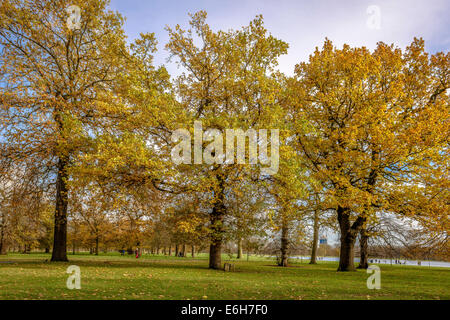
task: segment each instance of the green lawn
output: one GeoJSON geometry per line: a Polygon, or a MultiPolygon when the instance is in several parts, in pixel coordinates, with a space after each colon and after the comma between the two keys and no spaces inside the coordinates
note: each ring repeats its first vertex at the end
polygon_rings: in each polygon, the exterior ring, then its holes
{"type": "MultiPolygon", "coordinates": [[[[116,255],[69,255],[70,263],[51,263],[46,261],[51,256],[43,254],[32,254],[26,255],[10,254],[6,256],[0,256],[0,299],[450,299],[450,269],[444,268],[381,265],[381,290],[369,290],[366,286],[366,281],[369,275],[364,271],[345,273],[336,273],[337,263],[321,262],[315,266],[305,263],[297,263],[288,268],[275,267],[273,259],[251,257],[250,261],[235,261],[236,272],[226,272],[207,269],[207,257],[203,255],[195,259],[158,256],[145,256],[139,259],[132,257],[116,255]],[[66,272],[67,267],[72,264],[81,267],[81,290],[70,290],[66,288],[66,281],[69,276],[66,272]]],[[[224,255],[224,262],[229,257],[224,255]]]]}

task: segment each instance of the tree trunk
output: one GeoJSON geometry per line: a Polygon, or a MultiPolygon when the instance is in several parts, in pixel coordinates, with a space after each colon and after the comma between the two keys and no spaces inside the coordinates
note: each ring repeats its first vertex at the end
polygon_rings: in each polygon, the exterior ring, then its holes
{"type": "Polygon", "coordinates": [[[281,258],[279,262],[279,266],[286,267],[288,266],[288,244],[289,246],[288,233],[289,232],[288,225],[286,219],[283,218],[281,234],[281,258]]]}
{"type": "Polygon", "coordinates": [[[368,239],[369,237],[366,229],[362,228],[360,232],[360,262],[358,266],[358,269],[367,269],[368,267],[368,239]]]}
{"type": "Polygon", "coordinates": [[[195,247],[193,244],[191,247],[191,254],[194,259],[195,256],[195,247]]]}
{"type": "Polygon", "coordinates": [[[4,225],[1,225],[0,242],[0,255],[6,255],[7,253],[7,247],[4,234],[5,234],[4,229],[4,225]]]}
{"type": "Polygon", "coordinates": [[[58,162],[58,171],[56,183],[56,202],[55,213],[54,234],[54,238],[52,256],[51,261],[68,261],[66,244],[67,242],[67,215],[68,193],[67,182],[68,176],[66,170],[67,165],[67,161],[60,158],[58,162]]]}
{"type": "Polygon", "coordinates": [[[7,253],[7,249],[6,245],[2,242],[1,244],[0,242],[0,255],[6,255],[7,253]]]}
{"type": "Polygon", "coordinates": [[[172,253],[172,244],[170,244],[168,254],[170,257],[172,253]]]}
{"type": "Polygon", "coordinates": [[[215,243],[211,243],[210,246],[209,266],[210,269],[221,269],[221,248],[222,244],[221,242],[217,242],[215,243]]]}
{"type": "Polygon", "coordinates": [[[179,255],[179,246],[177,243],[175,246],[175,256],[178,257],[179,255]]]}
{"type": "Polygon", "coordinates": [[[182,249],[182,257],[186,257],[186,244],[183,244],[182,249]]]}
{"type": "Polygon", "coordinates": [[[340,257],[338,271],[355,271],[354,262],[354,240],[349,234],[346,236],[342,236],[341,234],[341,240],[340,257]]]}
{"type": "Polygon", "coordinates": [[[213,209],[210,215],[211,227],[211,238],[209,260],[209,269],[221,269],[221,253],[223,238],[224,231],[223,224],[224,217],[226,210],[224,203],[224,182],[221,176],[217,175],[219,186],[213,209]]]}
{"type": "Polygon", "coordinates": [[[319,210],[316,209],[314,212],[314,220],[313,235],[312,250],[311,255],[310,264],[316,264],[318,244],[319,238],[319,210]]]}
{"type": "Polygon", "coordinates": [[[99,256],[98,255],[99,251],[99,238],[97,234],[95,241],[95,255],[99,256]]]}
{"type": "Polygon", "coordinates": [[[356,237],[364,222],[364,218],[358,217],[355,222],[351,226],[350,219],[350,209],[339,206],[337,210],[338,216],[338,220],[341,234],[340,239],[341,240],[340,257],[338,271],[355,271],[354,260],[354,246],[356,237]]]}
{"type": "Polygon", "coordinates": [[[212,212],[216,211],[211,216],[211,226],[212,230],[211,239],[210,249],[209,262],[209,269],[221,269],[221,253],[223,237],[223,215],[217,212],[216,207],[212,212]]]}
{"type": "Polygon", "coordinates": [[[237,259],[241,259],[243,255],[242,248],[242,238],[239,238],[238,240],[237,247],[238,251],[237,249],[237,259]]]}

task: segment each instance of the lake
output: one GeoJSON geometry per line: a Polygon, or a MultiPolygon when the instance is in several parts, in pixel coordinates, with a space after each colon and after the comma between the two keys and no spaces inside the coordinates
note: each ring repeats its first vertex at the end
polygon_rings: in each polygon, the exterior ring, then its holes
{"type": "MultiPolygon", "coordinates": [[[[450,268],[450,262],[438,261],[434,261],[420,260],[420,266],[425,267],[446,267],[450,268]]],[[[389,260],[391,259],[386,259],[370,258],[368,263],[385,264],[390,264],[395,265],[395,259],[389,260]]],[[[401,259],[403,260],[399,260],[401,265],[419,266],[419,260],[405,260],[401,259]]],[[[318,261],[339,261],[339,257],[318,257],[318,261]]],[[[290,259],[302,259],[309,260],[310,256],[294,256],[290,259]]],[[[354,262],[359,262],[360,258],[355,258],[354,262]]]]}

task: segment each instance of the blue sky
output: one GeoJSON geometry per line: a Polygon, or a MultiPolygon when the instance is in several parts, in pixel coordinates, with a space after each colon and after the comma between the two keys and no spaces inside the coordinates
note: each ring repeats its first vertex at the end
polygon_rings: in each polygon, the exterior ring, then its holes
{"type": "MultiPolygon", "coordinates": [[[[130,39],[134,39],[141,32],[154,32],[159,42],[158,52],[155,56],[155,64],[165,64],[172,75],[181,73],[174,64],[166,64],[168,53],[163,48],[168,39],[167,33],[164,29],[166,25],[173,27],[178,23],[184,28],[188,28],[189,14],[204,9],[208,14],[208,22],[214,30],[236,29],[248,24],[256,15],[263,14],[266,27],[273,35],[289,43],[290,47],[287,55],[280,58],[279,69],[287,74],[292,75],[295,64],[308,58],[316,46],[320,47],[327,36],[339,47],[346,43],[355,46],[364,46],[373,49],[378,41],[393,43],[402,48],[408,45],[415,36],[425,38],[427,51],[433,53],[439,51],[448,52],[450,47],[450,1],[446,0],[325,0],[221,0],[111,0],[111,9],[119,11],[126,17],[125,30],[130,39]],[[380,29],[368,28],[367,21],[371,16],[367,11],[369,6],[377,6],[380,11],[380,29]]],[[[339,240],[334,232],[329,232],[329,243],[334,244],[339,240]]]]}
{"type": "MultiPolygon", "coordinates": [[[[289,43],[290,47],[288,54],[280,59],[279,70],[291,75],[295,64],[306,59],[316,46],[321,46],[325,37],[329,38],[338,46],[347,43],[353,46],[365,46],[373,49],[378,41],[393,43],[403,48],[411,42],[414,36],[424,37],[428,52],[449,51],[450,44],[450,0],[343,0],[339,1],[325,0],[270,0],[111,0],[111,9],[119,11],[126,17],[125,30],[130,39],[134,39],[141,32],[154,32],[159,42],[159,50],[155,57],[156,64],[165,64],[168,54],[163,48],[169,37],[164,29],[167,24],[172,27],[178,24],[187,29],[189,18],[188,13],[204,10],[208,12],[208,22],[214,30],[223,29],[236,29],[248,24],[258,13],[263,15],[267,29],[275,36],[289,43]],[[376,5],[380,9],[379,29],[369,27],[366,21],[375,15],[367,12],[368,6],[376,5]]],[[[168,69],[173,75],[179,72],[174,65],[169,65],[168,69]]]]}

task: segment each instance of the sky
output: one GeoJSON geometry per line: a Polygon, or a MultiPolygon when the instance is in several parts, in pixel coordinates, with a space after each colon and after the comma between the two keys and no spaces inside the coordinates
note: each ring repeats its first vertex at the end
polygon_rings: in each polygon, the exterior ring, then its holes
{"type": "Polygon", "coordinates": [[[266,28],[276,37],[289,43],[288,54],[280,58],[279,70],[289,75],[293,75],[294,65],[307,59],[317,46],[321,47],[326,36],[339,48],[345,43],[354,46],[365,46],[371,49],[375,48],[377,42],[381,41],[404,48],[416,37],[422,37],[425,41],[427,51],[433,53],[439,51],[449,52],[450,43],[450,0],[315,0],[221,0],[111,0],[110,8],[119,12],[126,17],[125,30],[131,41],[142,32],[154,32],[159,43],[155,59],[157,65],[166,64],[171,75],[181,73],[173,63],[166,63],[169,53],[163,48],[169,38],[165,26],[173,27],[178,24],[187,30],[189,19],[188,13],[193,13],[204,9],[208,14],[207,22],[213,30],[238,29],[246,25],[258,14],[263,14],[266,28]]]}
{"type": "MultiPolygon", "coordinates": [[[[280,58],[279,69],[288,75],[292,75],[296,64],[307,59],[316,47],[321,47],[325,38],[329,38],[338,48],[346,43],[352,46],[365,46],[373,50],[379,41],[405,48],[416,37],[421,37],[425,40],[426,50],[431,53],[441,51],[448,52],[450,47],[450,0],[442,0],[307,0],[149,0],[111,0],[110,9],[118,11],[126,17],[125,30],[131,42],[142,32],[154,32],[159,43],[155,59],[156,65],[165,64],[172,77],[181,73],[174,63],[167,63],[168,53],[164,48],[169,36],[164,26],[173,27],[178,24],[186,30],[189,25],[189,13],[205,10],[208,14],[207,22],[213,30],[238,29],[246,25],[259,14],[263,15],[266,28],[276,37],[289,43],[288,54],[280,58]]],[[[328,240],[330,244],[337,244],[338,238],[334,232],[328,232],[328,240]]]]}

